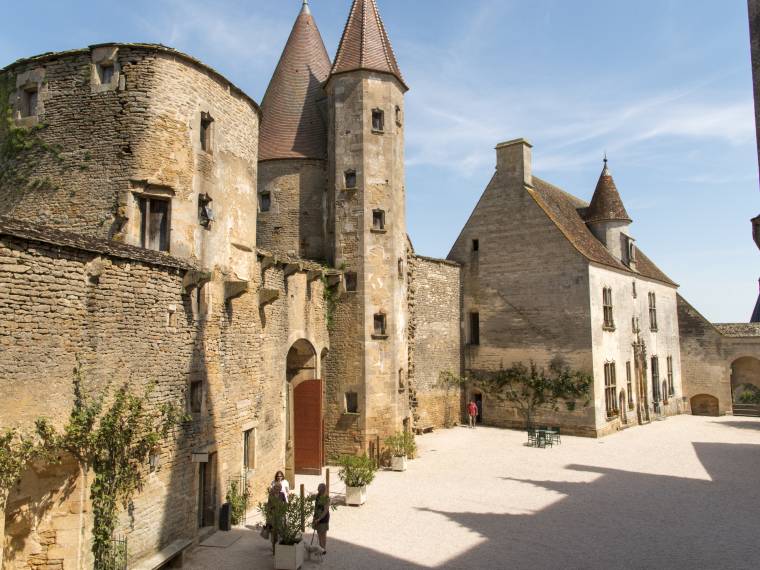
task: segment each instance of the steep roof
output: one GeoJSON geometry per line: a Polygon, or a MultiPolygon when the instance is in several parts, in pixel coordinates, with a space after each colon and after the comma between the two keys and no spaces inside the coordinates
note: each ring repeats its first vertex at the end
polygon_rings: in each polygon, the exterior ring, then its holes
{"type": "Polygon", "coordinates": [[[639,249],[637,253],[636,270],[632,269],[617,260],[599,240],[595,237],[586,224],[582,214],[590,206],[586,202],[533,175],[533,188],[528,190],[529,193],[571,244],[589,261],[659,281],[672,286],[678,285],[666,275],[645,255],[639,249]]]}
{"type": "Polygon", "coordinates": [[[751,317],[750,322],[753,323],[760,323],[760,296],[758,296],[758,299],[751,317]]]}
{"type": "Polygon", "coordinates": [[[625,208],[610,171],[607,164],[607,160],[605,157],[604,166],[596,187],[591,203],[585,213],[585,220],[589,223],[607,221],[632,221],[625,208]]]}
{"type": "Polygon", "coordinates": [[[354,0],[334,62],[331,75],[360,70],[371,70],[391,74],[399,80],[405,89],[408,89],[400,70],[393,50],[382,20],[379,14],[375,0],[354,0]]]}
{"type": "Polygon", "coordinates": [[[325,97],[322,85],[328,78],[331,64],[323,41],[307,2],[304,2],[284,49],[261,105],[263,114],[260,131],[259,160],[299,158],[325,159],[327,155],[327,134],[325,122],[321,114],[318,102],[325,97]]]}

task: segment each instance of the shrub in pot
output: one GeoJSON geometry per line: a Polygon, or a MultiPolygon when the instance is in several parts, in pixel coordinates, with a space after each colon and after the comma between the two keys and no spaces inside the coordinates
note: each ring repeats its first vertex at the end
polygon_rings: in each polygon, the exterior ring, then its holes
{"type": "Polygon", "coordinates": [[[358,506],[366,502],[367,494],[366,488],[374,479],[377,469],[376,463],[366,455],[360,456],[343,455],[338,462],[340,467],[339,478],[346,484],[346,504],[358,506]]]}
{"type": "Polygon", "coordinates": [[[407,459],[413,458],[416,452],[416,445],[413,433],[403,431],[388,437],[384,442],[390,451],[391,459],[391,468],[395,471],[405,471],[407,467],[407,459]]]}
{"type": "Polygon", "coordinates": [[[259,511],[265,516],[267,523],[271,526],[273,534],[277,541],[275,548],[275,570],[296,570],[302,566],[305,557],[303,544],[302,521],[308,525],[314,514],[314,502],[310,499],[291,494],[287,503],[276,500],[258,504],[259,511]]]}

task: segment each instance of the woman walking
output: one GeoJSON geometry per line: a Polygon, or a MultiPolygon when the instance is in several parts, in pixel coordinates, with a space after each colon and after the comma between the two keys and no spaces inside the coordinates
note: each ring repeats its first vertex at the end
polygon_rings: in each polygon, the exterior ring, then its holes
{"type": "Polygon", "coordinates": [[[270,532],[270,537],[272,544],[273,555],[275,552],[275,547],[278,540],[278,529],[281,523],[280,519],[283,515],[283,504],[287,504],[286,495],[282,492],[282,487],[279,483],[275,483],[270,489],[269,495],[266,507],[266,524],[270,532]]]}
{"type": "Polygon", "coordinates": [[[312,526],[316,531],[318,536],[319,544],[322,549],[322,553],[326,555],[326,539],[329,528],[330,514],[330,499],[328,494],[326,485],[322,482],[318,487],[318,492],[315,498],[315,505],[314,516],[312,526]]]}
{"type": "Polygon", "coordinates": [[[270,485],[270,490],[274,488],[274,486],[278,484],[281,486],[281,490],[284,495],[286,504],[288,501],[289,495],[290,493],[289,484],[282,471],[278,470],[275,474],[274,478],[270,485]]]}

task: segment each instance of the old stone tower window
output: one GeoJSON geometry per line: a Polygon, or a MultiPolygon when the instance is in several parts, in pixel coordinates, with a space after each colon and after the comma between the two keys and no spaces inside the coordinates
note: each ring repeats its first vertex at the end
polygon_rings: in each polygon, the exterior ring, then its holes
{"type": "Polygon", "coordinates": [[[345,413],[350,414],[359,414],[359,407],[358,394],[355,392],[345,392],[345,413]]]}
{"type": "Polygon", "coordinates": [[[480,345],[480,335],[479,312],[471,312],[469,315],[469,333],[470,345],[480,345]]]}
{"type": "Polygon", "coordinates": [[[374,109],[372,112],[372,128],[373,132],[384,132],[384,112],[380,109],[374,109]]]}
{"type": "Polygon", "coordinates": [[[271,207],[271,192],[261,192],[259,195],[259,212],[266,212],[270,211],[271,207]]]}
{"type": "Polygon", "coordinates": [[[256,468],[256,434],[255,429],[250,429],[243,432],[243,469],[247,471],[256,468]]]}
{"type": "Polygon", "coordinates": [[[403,369],[399,369],[398,376],[398,388],[400,392],[404,391],[405,389],[405,376],[404,371],[403,369]]]}
{"type": "Polygon", "coordinates": [[[613,314],[612,293],[611,288],[603,288],[603,313],[604,323],[603,328],[606,330],[615,330],[613,314]]]}
{"type": "Polygon", "coordinates": [[[385,211],[377,209],[373,211],[373,220],[372,231],[385,231],[385,211]]]}
{"type": "Polygon", "coordinates": [[[403,280],[404,278],[405,270],[405,266],[404,259],[402,258],[398,258],[397,264],[398,278],[403,280]]]}
{"type": "Polygon", "coordinates": [[[627,360],[626,365],[626,375],[627,391],[628,407],[632,410],[634,405],[633,396],[632,381],[631,362],[627,360]]]}
{"type": "Polygon", "coordinates": [[[609,417],[617,416],[618,413],[617,406],[616,373],[614,361],[604,364],[605,395],[605,399],[607,415],[609,417]]]}
{"type": "Polygon", "coordinates": [[[202,410],[203,388],[203,381],[194,381],[190,383],[189,403],[190,413],[200,413],[202,410]]]}
{"type": "Polygon", "coordinates": [[[667,380],[668,394],[673,397],[675,393],[674,387],[673,364],[673,360],[672,356],[667,356],[667,380]]]}
{"type": "Polygon", "coordinates": [[[344,173],[344,179],[346,189],[355,189],[357,186],[357,175],[355,170],[349,170],[344,173]]]}
{"type": "Polygon", "coordinates": [[[632,295],[635,300],[637,297],[637,290],[636,283],[634,280],[632,283],[632,295]]]}
{"type": "Polygon", "coordinates": [[[143,248],[159,251],[169,251],[170,213],[170,204],[169,200],[146,196],[139,196],[137,199],[139,207],[140,217],[140,243],[143,248]]]}
{"type": "Polygon", "coordinates": [[[105,62],[97,65],[97,69],[99,78],[101,85],[107,85],[111,83],[113,79],[114,75],[114,66],[113,62],[105,62]]]}
{"type": "Polygon", "coordinates": [[[477,239],[473,239],[472,242],[472,251],[474,252],[478,252],[479,250],[479,240],[477,239]]]}
{"type": "Polygon", "coordinates": [[[347,292],[357,292],[357,274],[354,272],[345,272],[345,284],[347,292]]]}
{"type": "Polygon", "coordinates": [[[386,326],[386,314],[379,313],[374,315],[373,323],[374,325],[373,332],[373,336],[378,337],[387,337],[386,326]]]}
{"type": "Polygon", "coordinates": [[[397,126],[402,126],[403,122],[403,113],[399,105],[395,107],[396,122],[397,126]]]}
{"type": "Polygon", "coordinates": [[[212,198],[207,194],[199,194],[198,203],[198,212],[200,225],[207,229],[209,229],[214,219],[213,211],[211,206],[212,198]]]}
{"type": "Polygon", "coordinates": [[[653,291],[648,294],[649,306],[649,310],[650,330],[654,332],[658,330],[657,322],[656,299],[656,295],[653,291]]]}
{"type": "Polygon", "coordinates": [[[209,113],[201,113],[200,128],[200,144],[203,151],[211,153],[212,149],[212,128],[214,120],[209,113]]]}
{"type": "Polygon", "coordinates": [[[21,113],[23,117],[29,117],[37,114],[38,100],[38,91],[36,87],[29,87],[23,91],[22,98],[22,104],[21,113]]]}

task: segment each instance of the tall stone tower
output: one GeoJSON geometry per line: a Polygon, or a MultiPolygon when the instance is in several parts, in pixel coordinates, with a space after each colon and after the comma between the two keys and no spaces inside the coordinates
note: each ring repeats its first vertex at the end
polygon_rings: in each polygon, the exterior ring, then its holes
{"type": "Polygon", "coordinates": [[[374,0],[354,0],[326,87],[328,102],[328,174],[329,210],[328,239],[331,243],[331,263],[345,271],[345,292],[336,305],[327,368],[331,379],[327,395],[328,453],[353,452],[368,448],[371,442],[401,429],[408,414],[408,402],[403,391],[408,368],[406,282],[405,258],[406,244],[404,169],[404,95],[407,89],[374,0]]]}
{"type": "Polygon", "coordinates": [[[326,128],[326,97],[322,86],[329,76],[331,63],[307,0],[298,16],[262,102],[263,115],[260,133],[258,191],[258,245],[263,248],[311,259],[326,259],[328,255],[325,238],[326,230],[327,135],[326,128]]]}

